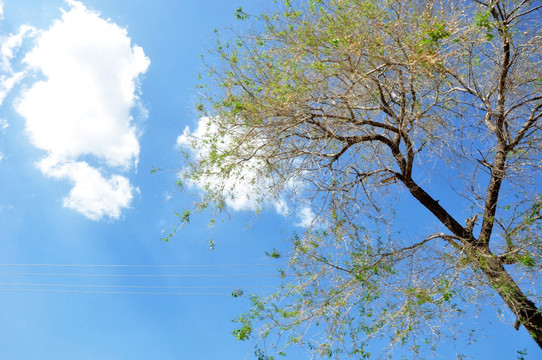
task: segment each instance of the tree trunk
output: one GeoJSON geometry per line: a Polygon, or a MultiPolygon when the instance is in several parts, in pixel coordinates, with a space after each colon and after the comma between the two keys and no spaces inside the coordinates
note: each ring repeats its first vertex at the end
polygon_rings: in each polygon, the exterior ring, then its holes
{"type": "Polygon", "coordinates": [[[473,246],[475,240],[472,234],[462,226],[434,199],[411,179],[403,179],[404,183],[412,195],[434,215],[456,236],[463,239],[465,247],[470,248],[469,252],[473,259],[472,265],[473,269],[480,269],[486,276],[489,282],[498,293],[518,320],[527,330],[537,344],[542,350],[542,315],[534,303],[530,300],[526,296],[503,266],[502,261],[491,253],[488,247],[488,240],[481,242],[481,246],[473,246]]]}
{"type": "Polygon", "coordinates": [[[477,267],[482,270],[491,284],[517,318],[518,321],[523,325],[540,348],[542,348],[542,315],[534,303],[530,300],[526,296],[503,266],[501,260],[494,256],[483,257],[479,255],[477,263],[473,263],[473,267],[477,267]]]}

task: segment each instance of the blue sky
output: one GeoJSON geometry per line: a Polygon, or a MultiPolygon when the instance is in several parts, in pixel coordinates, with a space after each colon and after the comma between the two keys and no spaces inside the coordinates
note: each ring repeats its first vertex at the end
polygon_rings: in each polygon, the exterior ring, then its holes
{"type": "MultiPolygon", "coordinates": [[[[197,100],[198,73],[206,72],[199,57],[212,47],[213,28],[247,26],[235,21],[234,12],[240,5],[246,13],[257,13],[273,5],[271,1],[243,0],[87,0],[82,2],[54,0],[3,0],[0,27],[0,229],[0,333],[0,359],[253,359],[254,342],[236,342],[231,333],[234,327],[230,320],[248,308],[247,300],[232,298],[229,294],[238,287],[248,292],[267,294],[279,281],[273,276],[276,263],[265,256],[266,249],[288,250],[287,239],[311,213],[302,210],[297,218],[281,216],[280,204],[274,204],[254,221],[247,203],[231,203],[231,219],[217,225],[212,234],[217,250],[209,250],[208,214],[197,217],[170,242],[159,241],[175,220],[174,212],[189,207],[190,197],[179,193],[174,183],[180,164],[179,135],[196,130],[199,121],[193,107],[197,100]],[[140,265],[132,267],[106,266],[51,266],[68,264],[91,265],[140,265]],[[44,267],[21,264],[50,264],[44,267]],[[164,170],[151,175],[153,168],[164,170]]],[[[523,332],[500,323],[491,310],[481,319],[465,320],[486,323],[487,335],[465,352],[481,359],[515,359],[517,350],[528,348],[528,359],[536,359],[540,353],[523,332]]],[[[310,358],[302,353],[291,353],[288,359],[310,358]]],[[[446,355],[456,353],[452,346],[445,348],[446,355]]]]}

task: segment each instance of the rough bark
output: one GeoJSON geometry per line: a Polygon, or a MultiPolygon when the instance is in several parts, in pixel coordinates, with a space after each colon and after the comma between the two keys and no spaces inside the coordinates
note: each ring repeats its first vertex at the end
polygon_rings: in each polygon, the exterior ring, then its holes
{"type": "Polygon", "coordinates": [[[518,320],[526,329],[541,349],[542,347],[542,315],[534,303],[530,300],[526,296],[503,266],[502,261],[496,257],[489,254],[482,254],[486,256],[479,256],[476,262],[479,269],[483,271],[489,281],[518,320]]]}
{"type": "MultiPolygon", "coordinates": [[[[480,241],[476,241],[472,233],[459,224],[447,211],[422,188],[411,179],[402,179],[405,185],[413,196],[456,236],[462,239],[464,248],[467,254],[472,258],[471,265],[474,270],[482,270],[489,282],[518,320],[526,329],[541,349],[542,347],[542,315],[534,303],[527,297],[504,267],[501,259],[491,253],[488,245],[491,232],[491,222],[485,227],[484,235],[480,235],[480,241]]],[[[502,175],[496,173],[489,184],[489,198],[494,200],[488,200],[488,213],[486,219],[490,216],[494,216],[496,206],[491,205],[497,201],[500,185],[502,181],[502,175]]],[[[504,159],[502,165],[504,166],[504,159]]]]}

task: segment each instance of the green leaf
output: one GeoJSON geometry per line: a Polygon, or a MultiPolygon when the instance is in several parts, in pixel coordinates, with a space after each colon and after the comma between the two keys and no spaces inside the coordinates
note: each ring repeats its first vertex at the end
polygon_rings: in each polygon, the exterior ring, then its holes
{"type": "Polygon", "coordinates": [[[274,249],[270,252],[265,251],[266,256],[276,259],[278,259],[282,256],[281,255],[276,249],[274,249]]]}
{"type": "Polygon", "coordinates": [[[241,21],[245,20],[250,16],[244,12],[241,6],[236,9],[235,15],[236,19],[241,21]]]}

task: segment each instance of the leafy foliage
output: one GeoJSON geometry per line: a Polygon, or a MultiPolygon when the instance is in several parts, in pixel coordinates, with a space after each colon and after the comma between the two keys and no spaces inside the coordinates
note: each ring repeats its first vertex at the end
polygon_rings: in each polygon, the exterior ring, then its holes
{"type": "MultiPolygon", "coordinates": [[[[510,320],[518,319],[542,348],[542,316],[539,311],[542,201],[536,185],[540,178],[542,99],[542,6],[536,1],[457,1],[314,0],[301,2],[288,1],[275,13],[249,17],[259,22],[259,30],[224,42],[217,31],[217,55],[223,67],[210,67],[211,84],[203,86],[204,96],[198,108],[206,122],[206,131],[190,140],[201,156],[189,157],[184,181],[201,184],[206,192],[195,208],[204,209],[213,204],[219,212],[238,195],[234,189],[247,182],[257,190],[250,199],[261,205],[272,199],[290,199],[289,208],[309,203],[317,218],[304,234],[293,236],[289,268],[283,272],[284,286],[268,298],[251,297],[252,311],[237,318],[236,339],[243,340],[253,337],[287,339],[277,344],[275,354],[283,353],[288,345],[305,346],[318,356],[370,358],[369,343],[406,346],[417,356],[434,351],[437,344],[453,332],[467,311],[474,311],[490,293],[500,296],[494,303],[508,306],[510,320]],[[415,223],[422,208],[434,220],[417,224],[420,230],[402,234],[399,216],[415,223]],[[447,189],[432,185],[432,181],[451,184],[447,189]]],[[[239,8],[236,15],[241,21],[250,18],[239,8]]],[[[274,252],[267,255],[277,258],[282,254],[274,252]]]]}

